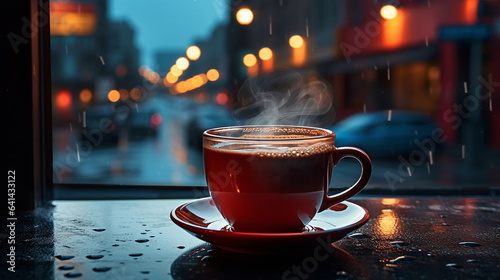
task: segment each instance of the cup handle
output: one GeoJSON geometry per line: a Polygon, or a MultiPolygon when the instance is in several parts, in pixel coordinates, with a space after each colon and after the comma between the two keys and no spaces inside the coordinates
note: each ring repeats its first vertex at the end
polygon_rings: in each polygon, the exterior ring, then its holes
{"type": "Polygon", "coordinates": [[[361,165],[362,168],[360,176],[356,183],[352,186],[346,190],[332,196],[328,196],[328,186],[325,192],[325,197],[319,211],[322,211],[357,194],[365,187],[369,180],[372,172],[372,168],[371,161],[368,155],[362,150],[358,148],[352,147],[341,147],[336,149],[332,152],[333,160],[333,166],[337,165],[340,160],[346,157],[351,157],[357,159],[361,165]]]}

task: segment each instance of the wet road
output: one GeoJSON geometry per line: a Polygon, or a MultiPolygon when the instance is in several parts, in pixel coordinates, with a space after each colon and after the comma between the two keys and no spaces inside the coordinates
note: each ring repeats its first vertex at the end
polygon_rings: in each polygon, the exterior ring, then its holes
{"type": "Polygon", "coordinates": [[[69,130],[55,135],[56,142],[66,142],[54,150],[54,181],[61,183],[86,183],[140,185],[204,185],[205,181],[203,176],[200,152],[188,147],[186,139],[187,126],[193,105],[180,103],[159,95],[131,109],[140,112],[144,109],[153,110],[161,115],[162,120],[156,136],[147,136],[132,140],[127,137],[120,136],[117,146],[95,146],[89,151],[81,152],[82,149],[75,148],[79,142],[69,130]],[[72,138],[69,140],[63,141],[62,138],[72,138]]]}

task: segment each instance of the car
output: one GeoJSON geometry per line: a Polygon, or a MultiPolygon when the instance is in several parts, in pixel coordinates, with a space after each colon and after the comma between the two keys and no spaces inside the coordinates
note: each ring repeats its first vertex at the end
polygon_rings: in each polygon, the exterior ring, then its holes
{"type": "MultiPolygon", "coordinates": [[[[412,111],[389,110],[355,114],[328,128],[336,133],[336,147],[352,146],[361,148],[372,157],[392,157],[401,155],[405,156],[418,149],[422,149],[422,143],[427,143],[433,140],[433,135],[439,128],[438,124],[430,117],[423,113],[412,111]]],[[[433,145],[427,145],[426,151],[433,147],[438,148],[440,143],[433,143],[433,145]]]]}

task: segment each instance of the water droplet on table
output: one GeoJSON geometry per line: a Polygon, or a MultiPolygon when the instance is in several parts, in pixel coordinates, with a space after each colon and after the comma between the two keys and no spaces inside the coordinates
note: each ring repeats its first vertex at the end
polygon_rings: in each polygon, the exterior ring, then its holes
{"type": "Polygon", "coordinates": [[[403,262],[412,261],[416,260],[416,258],[411,256],[400,256],[396,258],[389,261],[390,263],[395,264],[403,262]]]}
{"type": "Polygon", "coordinates": [[[404,246],[408,246],[409,244],[403,241],[393,241],[391,242],[390,243],[390,244],[396,246],[400,247],[404,246]]]}
{"type": "Polygon", "coordinates": [[[482,245],[476,242],[472,242],[468,241],[466,242],[460,242],[459,245],[461,245],[469,247],[478,247],[482,245]]]}
{"type": "Polygon", "coordinates": [[[478,260],[474,259],[469,259],[468,258],[467,263],[478,263],[478,260]]]}
{"type": "Polygon", "coordinates": [[[93,271],[98,272],[106,272],[112,269],[110,268],[112,267],[96,267],[92,269],[93,271]]]}
{"type": "Polygon", "coordinates": [[[135,242],[142,243],[148,242],[150,240],[148,239],[138,239],[136,240],[135,241],[135,242]]]}
{"type": "Polygon", "coordinates": [[[74,256],[64,255],[56,255],[58,256],[53,256],[56,258],[60,260],[68,260],[74,258],[74,256]]]}
{"type": "Polygon", "coordinates": [[[448,263],[450,264],[446,264],[446,267],[453,269],[459,269],[463,267],[463,266],[460,265],[456,263],[448,263]]]}
{"type": "Polygon", "coordinates": [[[97,232],[101,232],[105,231],[105,229],[100,228],[96,229],[92,229],[97,232]]]}
{"type": "Polygon", "coordinates": [[[74,278],[81,277],[82,275],[82,273],[75,272],[72,272],[64,274],[65,277],[70,278],[74,278]]]}
{"type": "Polygon", "coordinates": [[[180,245],[182,246],[177,246],[178,249],[184,249],[186,247],[184,246],[180,245]]]}
{"type": "Polygon", "coordinates": [[[350,235],[347,237],[352,238],[359,239],[370,238],[370,236],[362,233],[355,233],[350,235]]]}
{"type": "Polygon", "coordinates": [[[63,266],[59,266],[58,269],[61,270],[70,270],[74,269],[74,266],[64,265],[63,266]]]}
{"type": "Polygon", "coordinates": [[[214,257],[210,256],[206,255],[208,256],[203,256],[201,259],[201,261],[213,261],[214,259],[214,257]]]}
{"type": "Polygon", "coordinates": [[[86,258],[91,259],[100,259],[104,257],[104,255],[87,255],[86,258]]]}
{"type": "Polygon", "coordinates": [[[144,255],[141,253],[132,253],[130,254],[129,255],[129,256],[134,257],[138,257],[144,255]]]}

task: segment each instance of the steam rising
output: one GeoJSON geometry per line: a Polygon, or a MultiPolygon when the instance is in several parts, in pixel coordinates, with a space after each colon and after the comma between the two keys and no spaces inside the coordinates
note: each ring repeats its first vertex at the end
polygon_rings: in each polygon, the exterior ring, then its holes
{"type": "Polygon", "coordinates": [[[238,97],[241,108],[236,110],[236,114],[241,116],[246,120],[244,124],[251,125],[290,125],[313,126],[324,126],[332,124],[334,120],[334,111],[332,105],[333,94],[326,82],[320,80],[318,76],[314,73],[309,73],[305,76],[297,71],[270,77],[266,76],[247,80],[243,85],[238,94],[238,97]]]}

